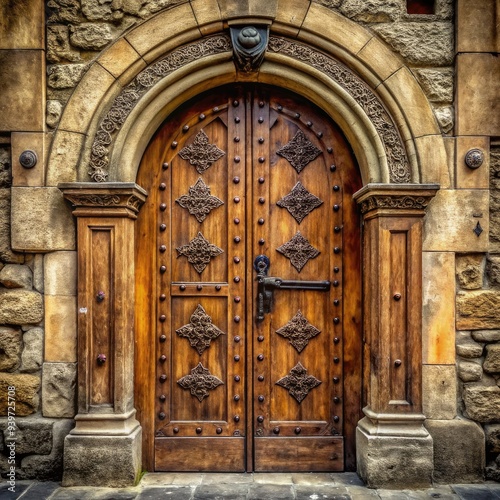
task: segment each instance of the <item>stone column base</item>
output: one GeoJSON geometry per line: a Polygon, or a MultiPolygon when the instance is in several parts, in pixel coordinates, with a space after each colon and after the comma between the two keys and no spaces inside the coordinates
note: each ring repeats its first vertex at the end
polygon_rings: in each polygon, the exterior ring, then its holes
{"type": "Polygon", "coordinates": [[[142,436],[142,430],[139,425],[129,435],[88,435],[70,434],[65,438],[64,455],[64,470],[62,486],[88,486],[123,487],[135,485],[139,477],[141,470],[142,436]]]}
{"type": "Polygon", "coordinates": [[[358,423],[356,434],[356,449],[358,473],[369,488],[410,488],[429,487],[432,481],[433,465],[433,439],[423,427],[421,421],[419,426],[399,424],[394,420],[386,426],[375,423],[366,417],[358,423]]]}

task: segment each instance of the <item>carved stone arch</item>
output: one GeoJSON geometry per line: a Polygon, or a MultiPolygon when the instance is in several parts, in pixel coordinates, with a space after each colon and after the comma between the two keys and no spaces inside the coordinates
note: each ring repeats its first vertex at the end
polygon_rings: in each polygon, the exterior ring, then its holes
{"type": "MultiPolygon", "coordinates": [[[[216,11],[196,16],[197,2],[191,2],[193,9],[183,4],[162,12],[132,30],[103,53],[80,82],[67,105],[53,143],[48,166],[47,185],[55,185],[59,182],[92,180],[105,181],[134,181],[141,154],[156,128],[173,109],[203,89],[243,79],[232,63],[232,49],[228,33],[220,31],[220,18],[216,11]],[[71,141],[72,147],[63,158],[61,153],[71,141]],[[101,167],[110,172],[108,176],[99,173],[101,167]]],[[[426,161],[431,155],[439,161],[441,170],[445,170],[445,151],[441,135],[429,104],[412,74],[392,52],[370,32],[331,10],[312,3],[307,13],[291,6],[286,8],[301,28],[297,39],[286,37],[292,29],[283,22],[284,15],[278,16],[270,25],[270,45],[258,76],[259,81],[279,85],[306,95],[336,120],[355,149],[364,182],[425,182],[442,180],[426,161]]],[[[268,18],[253,16],[252,22],[270,22],[268,18]]]]}

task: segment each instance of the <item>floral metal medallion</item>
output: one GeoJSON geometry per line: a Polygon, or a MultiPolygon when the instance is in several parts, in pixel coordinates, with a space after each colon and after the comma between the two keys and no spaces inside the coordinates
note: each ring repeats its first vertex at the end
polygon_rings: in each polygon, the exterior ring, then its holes
{"type": "Polygon", "coordinates": [[[209,144],[209,139],[206,133],[202,129],[196,136],[192,144],[186,146],[179,151],[179,156],[183,159],[189,161],[190,164],[193,165],[200,174],[212,166],[212,164],[226,154],[225,152],[220,149],[214,144],[209,144]]]}
{"type": "Polygon", "coordinates": [[[186,256],[190,264],[191,264],[200,275],[210,262],[211,258],[215,257],[223,253],[222,249],[211,243],[203,236],[201,232],[198,232],[198,235],[189,242],[189,244],[176,248],[178,253],[178,257],[182,256],[186,256]]]}
{"type": "Polygon", "coordinates": [[[301,403],[312,389],[323,383],[312,375],[307,375],[307,371],[299,361],[296,366],[290,370],[289,374],[277,381],[276,384],[287,389],[291,395],[300,403],[301,403]]]}
{"type": "Polygon", "coordinates": [[[276,203],[279,207],[286,208],[296,221],[300,224],[307,215],[316,208],[323,204],[323,201],[308,191],[299,181],[288,194],[276,203]]]}
{"type": "Polygon", "coordinates": [[[303,315],[299,309],[295,316],[285,325],[277,330],[276,333],[288,339],[291,345],[300,353],[308,344],[310,339],[318,335],[321,331],[312,325],[303,315]]]}
{"type": "Polygon", "coordinates": [[[176,330],[176,332],[180,337],[187,338],[189,341],[191,346],[195,348],[200,355],[210,346],[211,340],[215,339],[221,335],[224,335],[224,332],[214,325],[211,318],[199,303],[197,307],[190,318],[190,323],[176,330]]]}
{"type": "Polygon", "coordinates": [[[289,258],[291,263],[297,270],[300,273],[302,269],[309,260],[317,257],[320,253],[320,251],[313,247],[306,238],[301,235],[299,230],[289,241],[276,249],[280,253],[289,258]]]}
{"type": "Polygon", "coordinates": [[[224,384],[220,379],[215,376],[211,375],[209,370],[203,366],[201,362],[191,370],[191,374],[183,377],[176,382],[184,389],[189,389],[191,394],[197,398],[201,403],[204,398],[209,396],[209,391],[215,389],[219,386],[224,384]]]}
{"type": "Polygon", "coordinates": [[[305,135],[300,129],[295,135],[290,142],[276,151],[277,154],[287,159],[294,169],[299,173],[312,161],[321,154],[321,150],[314,145],[305,135]]]}
{"type": "Polygon", "coordinates": [[[198,222],[203,222],[213,208],[214,209],[224,204],[220,199],[212,195],[211,196],[210,187],[206,185],[200,176],[194,186],[190,186],[188,195],[183,195],[179,198],[175,200],[182,208],[186,208],[190,214],[195,216],[198,222]]]}

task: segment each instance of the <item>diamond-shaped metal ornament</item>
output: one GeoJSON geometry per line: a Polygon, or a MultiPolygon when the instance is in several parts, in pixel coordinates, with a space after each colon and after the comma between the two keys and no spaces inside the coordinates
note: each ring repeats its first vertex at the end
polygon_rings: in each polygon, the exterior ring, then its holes
{"type": "Polygon", "coordinates": [[[203,236],[201,232],[198,232],[198,235],[189,242],[189,244],[176,248],[178,253],[178,257],[182,256],[186,256],[190,264],[191,264],[200,275],[210,262],[211,258],[215,257],[223,253],[222,249],[211,243],[203,236]]]}
{"type": "Polygon", "coordinates": [[[276,203],[279,207],[286,208],[296,221],[300,224],[307,215],[316,208],[323,204],[323,201],[308,191],[299,180],[289,193],[276,203]]]}
{"type": "Polygon", "coordinates": [[[179,151],[179,156],[183,159],[189,161],[190,164],[193,165],[200,174],[212,166],[212,164],[226,154],[225,152],[220,149],[214,144],[210,144],[207,134],[202,130],[200,130],[191,144],[186,146],[179,151]]]}
{"type": "Polygon", "coordinates": [[[276,249],[280,253],[289,258],[291,263],[297,270],[300,273],[302,269],[309,260],[317,257],[320,253],[320,251],[313,247],[306,238],[301,235],[299,230],[289,241],[276,249]]]}
{"type": "Polygon", "coordinates": [[[310,339],[322,332],[312,325],[303,315],[299,309],[298,311],[292,319],[282,327],[276,330],[276,333],[288,339],[290,344],[300,353],[308,344],[310,339]]]}
{"type": "Polygon", "coordinates": [[[191,346],[195,348],[200,356],[210,345],[211,341],[224,334],[224,332],[214,325],[211,318],[199,303],[197,307],[190,317],[190,323],[176,330],[176,333],[181,337],[187,338],[189,341],[191,346]]]}
{"type": "Polygon", "coordinates": [[[184,389],[189,389],[191,394],[201,402],[204,398],[209,396],[209,391],[225,384],[218,377],[211,375],[209,370],[203,366],[201,362],[191,370],[191,374],[183,377],[176,382],[184,389]]]}
{"type": "Polygon", "coordinates": [[[321,150],[314,145],[305,135],[300,129],[289,142],[276,151],[277,154],[287,159],[294,169],[299,173],[312,161],[321,154],[321,150]]]}
{"type": "Polygon", "coordinates": [[[290,370],[289,374],[277,381],[276,384],[287,389],[291,395],[300,403],[304,400],[311,390],[320,385],[322,382],[312,375],[307,375],[307,371],[299,361],[296,366],[290,370]]]}
{"type": "Polygon", "coordinates": [[[191,215],[195,216],[198,222],[203,222],[213,208],[214,209],[224,204],[220,199],[212,195],[211,196],[210,187],[206,185],[200,176],[194,186],[190,186],[189,190],[189,194],[181,196],[181,197],[175,200],[180,206],[187,209],[191,215]]]}

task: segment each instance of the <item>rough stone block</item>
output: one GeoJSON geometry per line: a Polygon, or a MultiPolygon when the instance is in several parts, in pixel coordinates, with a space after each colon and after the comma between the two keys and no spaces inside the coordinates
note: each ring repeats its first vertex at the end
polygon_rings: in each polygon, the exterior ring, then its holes
{"type": "Polygon", "coordinates": [[[70,434],[66,437],[64,451],[64,467],[63,486],[91,486],[122,487],[134,485],[139,475],[141,468],[141,429],[140,427],[127,436],[82,436],[70,434]]]}
{"type": "Polygon", "coordinates": [[[493,329],[500,327],[500,292],[496,291],[483,290],[481,291],[461,292],[457,294],[457,328],[461,330],[493,329]]]}
{"type": "Polygon", "coordinates": [[[412,70],[416,75],[424,91],[431,102],[450,103],[453,101],[453,83],[454,73],[453,68],[417,68],[412,70]]]}
{"type": "Polygon", "coordinates": [[[489,345],[485,346],[486,354],[485,360],[483,364],[483,368],[486,373],[495,374],[500,374],[500,344],[495,345],[489,345]]]}
{"type": "Polygon", "coordinates": [[[47,25],[47,42],[46,40],[47,47],[47,60],[52,63],[58,63],[77,62],[81,60],[81,56],[79,51],[75,50],[70,46],[69,39],[69,28],[65,25],[47,25]]]}
{"type": "Polygon", "coordinates": [[[44,288],[43,265],[43,254],[38,254],[33,256],[32,264],[31,264],[33,275],[33,286],[35,290],[41,293],[44,293],[44,288]]]}
{"type": "Polygon", "coordinates": [[[488,251],[489,213],[489,191],[484,189],[466,190],[452,190],[440,189],[430,205],[424,223],[424,231],[423,248],[427,251],[452,251],[464,253],[483,252],[488,251]],[[478,220],[483,230],[479,237],[474,233],[478,220]]]}
{"type": "Polygon", "coordinates": [[[7,288],[12,289],[21,288],[27,290],[31,290],[33,285],[33,275],[31,270],[28,266],[15,264],[7,264],[0,270],[0,284],[7,288]]]}
{"type": "Polygon", "coordinates": [[[99,0],[81,0],[81,7],[82,11],[86,18],[93,21],[96,20],[108,21],[113,20],[112,2],[108,1],[103,2],[99,0]]]}
{"type": "Polygon", "coordinates": [[[379,436],[367,435],[358,427],[356,431],[356,449],[358,473],[369,488],[419,488],[430,487],[433,468],[433,448],[432,439],[429,435],[425,437],[407,437],[379,436]]]}
{"type": "Polygon", "coordinates": [[[423,281],[425,285],[423,289],[423,321],[422,326],[423,348],[423,364],[455,364],[455,314],[453,305],[455,298],[455,258],[452,252],[424,252],[422,256],[423,272],[423,281]]]}
{"type": "Polygon", "coordinates": [[[76,379],[76,363],[46,363],[43,364],[42,379],[42,412],[44,417],[63,417],[70,418],[74,417],[75,413],[76,379]]]}
{"type": "Polygon", "coordinates": [[[486,441],[486,448],[488,452],[493,453],[500,453],[500,424],[493,424],[491,425],[485,425],[484,429],[486,441]]]}
{"type": "Polygon", "coordinates": [[[477,342],[487,342],[485,343],[494,342],[500,342],[500,330],[478,330],[472,332],[472,338],[477,342]]]}
{"type": "Polygon", "coordinates": [[[66,203],[60,190],[51,187],[43,188],[25,188],[12,188],[12,208],[11,217],[12,245],[13,249],[34,252],[40,251],[71,250],[75,249],[75,227],[70,208],[66,203]]]}
{"type": "Polygon", "coordinates": [[[500,420],[500,388],[495,386],[478,386],[470,385],[464,387],[463,394],[463,398],[467,415],[472,420],[483,423],[490,423],[500,420]]]}
{"type": "Polygon", "coordinates": [[[485,464],[484,432],[480,426],[474,422],[460,419],[452,420],[426,420],[425,426],[432,437],[434,453],[434,465],[433,480],[438,483],[474,483],[483,481],[483,471],[485,464]]]}
{"type": "Polygon", "coordinates": [[[79,63],[80,64],[53,65],[48,68],[48,79],[47,83],[50,88],[59,90],[62,89],[66,89],[75,87],[84,75],[87,69],[87,65],[79,63]]]}
{"type": "Polygon", "coordinates": [[[21,354],[23,346],[23,342],[22,331],[7,327],[0,327],[0,371],[14,371],[19,367],[21,360],[21,354]]]}
{"type": "Polygon", "coordinates": [[[458,355],[468,359],[472,359],[481,357],[483,353],[483,345],[472,340],[470,332],[457,332],[456,343],[456,351],[458,355]]]}
{"type": "Polygon", "coordinates": [[[457,280],[461,288],[469,290],[482,288],[483,284],[484,270],[484,256],[481,254],[471,254],[467,255],[458,255],[456,258],[456,274],[457,280]]]}
{"type": "Polygon", "coordinates": [[[57,100],[48,100],[46,104],[46,124],[52,129],[56,128],[60,120],[62,113],[63,107],[61,102],[57,100]]]}
{"type": "Polygon", "coordinates": [[[465,361],[458,361],[458,374],[460,379],[464,382],[473,382],[481,380],[483,375],[483,370],[481,364],[473,362],[465,361]]]}
{"type": "Polygon", "coordinates": [[[20,371],[30,373],[37,372],[42,368],[43,356],[43,330],[40,328],[34,328],[24,333],[23,337],[24,347],[21,357],[21,364],[20,371]]]}
{"type": "Polygon", "coordinates": [[[55,296],[45,295],[45,361],[58,362],[77,362],[77,319],[76,314],[77,304],[76,297],[66,296],[55,296]]]}
{"type": "Polygon", "coordinates": [[[25,416],[29,415],[37,411],[39,402],[38,392],[40,385],[40,378],[32,375],[24,374],[12,374],[0,373],[0,415],[5,417],[8,413],[8,387],[15,387],[16,417],[25,416]]]}
{"type": "Polygon", "coordinates": [[[500,287],[500,256],[488,256],[486,264],[486,273],[487,279],[491,287],[500,287]]]}
{"type": "Polygon", "coordinates": [[[19,479],[35,479],[41,481],[58,481],[62,478],[63,468],[63,458],[64,440],[74,425],[74,420],[59,419],[53,422],[52,433],[51,452],[47,455],[35,454],[23,458],[19,472],[19,479]]]}
{"type": "Polygon", "coordinates": [[[44,260],[44,269],[45,295],[76,296],[77,290],[77,253],[73,251],[60,251],[51,253],[45,255],[44,260]]]}
{"type": "Polygon", "coordinates": [[[42,131],[44,124],[44,101],[41,97],[44,93],[44,50],[0,50],[0,80],[2,84],[2,97],[0,101],[0,131],[12,132],[17,131],[42,131]]]}
{"type": "Polygon", "coordinates": [[[453,40],[454,36],[452,23],[446,22],[430,22],[426,23],[410,22],[394,22],[396,23],[376,24],[370,26],[380,37],[402,55],[405,60],[411,63],[416,64],[432,66],[450,66],[453,62],[453,40]]]}
{"type": "Polygon", "coordinates": [[[52,427],[55,420],[49,420],[38,417],[31,417],[16,420],[16,430],[14,438],[9,437],[9,433],[6,433],[8,422],[6,421],[0,423],[0,428],[4,434],[4,438],[7,443],[12,440],[15,440],[16,446],[16,454],[22,455],[29,454],[48,455],[52,449],[52,427]]]}
{"type": "Polygon", "coordinates": [[[423,412],[427,418],[444,420],[455,418],[456,414],[457,398],[456,370],[454,365],[422,365],[422,386],[423,412]]]}
{"type": "Polygon", "coordinates": [[[442,132],[446,134],[452,131],[454,124],[454,110],[453,106],[439,106],[434,104],[432,107],[434,114],[442,132]]]}
{"type": "Polygon", "coordinates": [[[402,5],[399,0],[346,0],[341,5],[339,10],[342,14],[351,19],[359,22],[378,23],[394,21],[400,17],[403,12],[402,5]]]}
{"type": "Polygon", "coordinates": [[[470,54],[465,53],[457,55],[457,75],[456,108],[457,115],[456,124],[456,135],[495,136],[500,135],[500,102],[498,98],[498,82],[500,75],[500,58],[493,54],[470,54]]]}
{"type": "Polygon", "coordinates": [[[113,38],[110,26],[108,24],[88,23],[81,23],[83,24],[70,26],[70,41],[73,46],[79,48],[86,50],[99,50],[106,46],[113,38]]]}
{"type": "Polygon", "coordinates": [[[37,324],[41,322],[43,318],[43,307],[42,296],[37,292],[17,289],[11,290],[0,290],[0,324],[22,325],[29,324],[37,324]]]}

